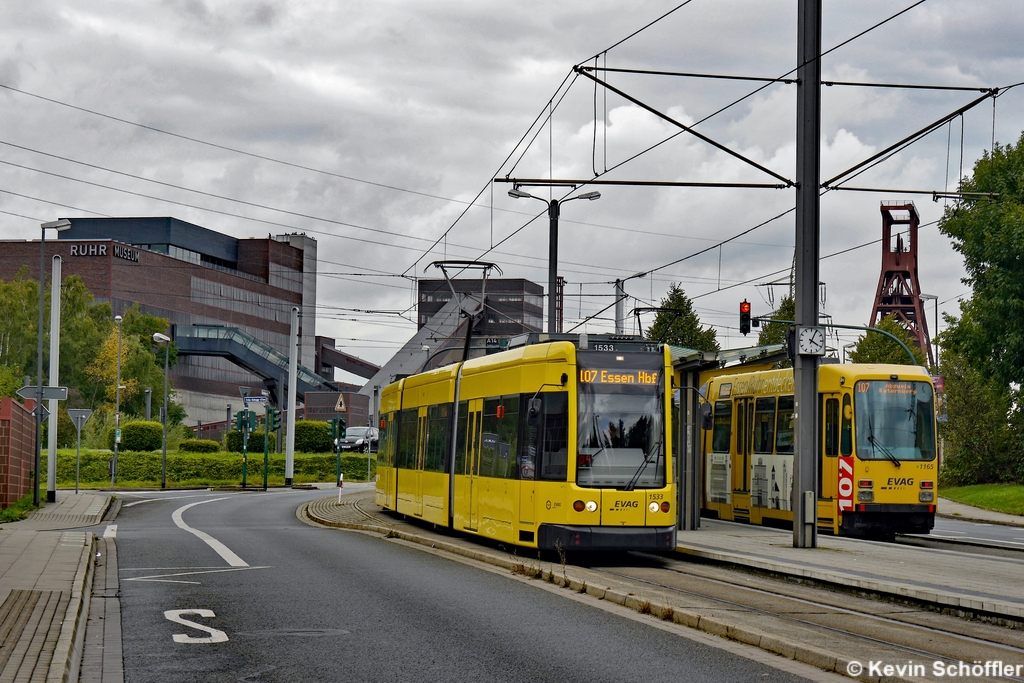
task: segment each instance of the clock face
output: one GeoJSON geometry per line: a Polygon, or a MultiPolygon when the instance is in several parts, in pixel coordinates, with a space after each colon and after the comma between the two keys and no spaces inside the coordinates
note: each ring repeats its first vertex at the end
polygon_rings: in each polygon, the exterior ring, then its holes
{"type": "Polygon", "coordinates": [[[799,329],[799,353],[802,355],[824,355],[825,349],[825,341],[824,332],[821,328],[811,327],[804,327],[799,329]]]}

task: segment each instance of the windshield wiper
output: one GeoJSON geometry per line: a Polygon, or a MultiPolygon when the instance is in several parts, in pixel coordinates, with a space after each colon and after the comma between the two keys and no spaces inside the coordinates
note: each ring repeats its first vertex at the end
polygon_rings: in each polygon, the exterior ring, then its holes
{"type": "Polygon", "coordinates": [[[901,467],[901,463],[897,457],[883,445],[877,441],[873,433],[873,425],[869,417],[868,424],[869,429],[868,440],[872,447],[872,456],[874,457],[875,448],[882,451],[885,456],[896,465],[897,469],[901,467]]]}
{"type": "Polygon", "coordinates": [[[642,473],[651,462],[654,462],[658,459],[652,456],[656,451],[660,451],[661,445],[661,441],[657,441],[651,450],[651,455],[644,453],[643,461],[627,485],[623,490],[628,491],[633,491],[642,473]]]}

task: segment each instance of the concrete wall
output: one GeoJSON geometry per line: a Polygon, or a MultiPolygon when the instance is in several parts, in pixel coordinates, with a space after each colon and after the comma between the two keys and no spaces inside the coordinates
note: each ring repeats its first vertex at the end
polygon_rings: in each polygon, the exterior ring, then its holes
{"type": "Polygon", "coordinates": [[[8,507],[31,491],[33,481],[30,475],[33,469],[36,439],[36,423],[30,411],[33,401],[28,401],[29,409],[11,398],[1,398],[0,403],[0,508],[8,507]]]}

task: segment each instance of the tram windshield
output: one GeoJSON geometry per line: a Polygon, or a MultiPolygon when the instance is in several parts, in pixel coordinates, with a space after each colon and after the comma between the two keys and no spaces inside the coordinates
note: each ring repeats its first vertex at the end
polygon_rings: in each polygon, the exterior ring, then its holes
{"type": "Polygon", "coordinates": [[[660,354],[624,354],[579,352],[577,359],[578,380],[577,443],[577,484],[582,487],[630,489],[637,488],[660,488],[665,486],[666,476],[663,359],[660,354]]]}
{"type": "Polygon", "coordinates": [[[934,425],[934,393],[930,383],[898,380],[873,380],[855,382],[855,411],[857,446],[857,456],[863,460],[889,460],[899,465],[900,461],[911,460],[934,460],[936,452],[934,425]]]}

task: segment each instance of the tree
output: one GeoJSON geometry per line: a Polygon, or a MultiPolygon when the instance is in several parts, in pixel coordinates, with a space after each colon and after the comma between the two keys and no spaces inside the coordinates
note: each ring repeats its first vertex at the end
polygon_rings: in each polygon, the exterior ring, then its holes
{"type": "MultiPolygon", "coordinates": [[[[111,328],[92,361],[86,368],[86,374],[96,387],[95,396],[113,404],[116,400],[116,382],[118,363],[119,333],[121,352],[120,364],[122,385],[120,403],[122,412],[138,415],[144,414],[144,389],[148,387],[155,388],[163,386],[163,352],[158,358],[152,347],[151,337],[154,332],[167,330],[167,321],[152,315],[140,312],[137,304],[124,312],[120,333],[115,325],[111,328]]],[[[158,405],[162,402],[162,392],[154,391],[154,403],[158,405]]],[[[171,359],[176,355],[172,347],[171,359]]]]}
{"type": "MultiPolygon", "coordinates": [[[[789,323],[773,323],[762,324],[758,337],[758,346],[786,343],[789,323]]],[[[795,320],[795,301],[792,296],[787,295],[781,299],[778,309],[771,314],[770,318],[782,320],[795,320]]]]}
{"type": "Polygon", "coordinates": [[[945,443],[945,452],[941,474],[942,484],[957,486],[1019,480],[1024,444],[1019,436],[1021,431],[1015,421],[1007,418],[1013,414],[1010,392],[998,386],[994,380],[985,378],[954,351],[948,350],[943,354],[940,369],[945,379],[947,423],[940,423],[940,433],[945,443]]]}
{"type": "MultiPolygon", "coordinates": [[[[911,361],[902,347],[892,339],[884,335],[872,332],[867,332],[859,338],[855,348],[850,354],[851,360],[856,363],[880,363],[910,365],[911,361]]],[[[916,345],[916,340],[910,336],[909,332],[892,316],[887,316],[878,323],[876,327],[892,334],[900,339],[910,350],[914,356],[915,365],[926,365],[924,353],[916,345]]]]}
{"type": "Polygon", "coordinates": [[[991,153],[985,153],[975,164],[972,177],[963,180],[960,185],[961,192],[998,193],[997,198],[966,197],[947,209],[939,224],[940,230],[952,239],[954,248],[962,254],[968,277],[963,280],[972,288],[972,297],[961,305],[961,318],[947,317],[950,326],[943,339],[943,347],[955,351],[985,378],[993,378],[1000,387],[1010,388],[1012,382],[1019,400],[1021,386],[1024,382],[1024,133],[1015,145],[996,146],[991,153]]]}
{"type": "Polygon", "coordinates": [[[719,346],[715,330],[711,327],[703,328],[690,300],[678,283],[673,283],[659,305],[663,308],[657,314],[654,322],[645,335],[647,339],[702,351],[719,351],[719,346]]]}

